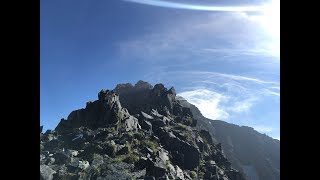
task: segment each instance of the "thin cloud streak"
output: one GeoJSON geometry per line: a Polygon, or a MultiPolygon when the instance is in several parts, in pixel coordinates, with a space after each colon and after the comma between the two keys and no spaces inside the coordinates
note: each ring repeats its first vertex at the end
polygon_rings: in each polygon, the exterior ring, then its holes
{"type": "MultiPolygon", "coordinates": [[[[195,71],[191,72],[186,72],[188,73],[204,75],[209,78],[222,77],[233,80],[240,81],[248,81],[261,84],[278,84],[277,82],[265,81],[255,78],[243,76],[229,74],[213,72],[198,71],[195,71]]],[[[274,87],[272,88],[276,88],[278,87],[274,87]]]]}
{"type": "Polygon", "coordinates": [[[141,4],[149,5],[153,6],[169,8],[180,9],[192,10],[203,11],[225,11],[223,12],[229,11],[233,12],[237,11],[248,12],[258,12],[263,11],[265,10],[265,6],[220,6],[202,5],[198,5],[183,3],[179,3],[166,1],[158,0],[124,0],[124,1],[141,4]]]}
{"type": "Polygon", "coordinates": [[[279,82],[273,81],[267,81],[253,77],[243,76],[232,74],[220,73],[216,72],[196,71],[176,71],[166,72],[162,70],[158,72],[154,71],[146,76],[146,79],[150,81],[159,81],[170,84],[177,84],[173,82],[185,82],[184,87],[183,91],[187,91],[201,89],[206,89],[213,90],[220,93],[229,94],[235,97],[246,99],[252,98],[253,95],[257,97],[269,96],[273,96],[279,99],[280,93],[279,91],[280,87],[279,82]],[[188,78],[188,82],[184,81],[188,78]]]}

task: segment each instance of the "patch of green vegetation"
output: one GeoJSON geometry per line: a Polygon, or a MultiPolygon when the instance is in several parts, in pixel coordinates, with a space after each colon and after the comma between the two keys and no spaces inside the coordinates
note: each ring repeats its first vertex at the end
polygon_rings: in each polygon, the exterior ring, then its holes
{"type": "Polygon", "coordinates": [[[93,159],[103,158],[104,157],[99,154],[94,153],[93,155],[93,159]]]}
{"type": "Polygon", "coordinates": [[[134,163],[138,161],[139,160],[139,156],[137,154],[133,153],[128,153],[128,154],[116,156],[116,157],[110,159],[111,162],[114,163],[124,162],[129,163],[134,163]]]}
{"type": "Polygon", "coordinates": [[[133,138],[134,137],[134,133],[130,131],[130,132],[127,133],[129,138],[133,138]]]}
{"type": "Polygon", "coordinates": [[[133,153],[128,153],[130,154],[127,154],[123,161],[129,163],[134,163],[138,161],[139,160],[139,156],[137,154],[133,153]]]}
{"type": "Polygon", "coordinates": [[[96,167],[92,167],[91,170],[91,174],[93,177],[98,176],[99,176],[101,172],[100,168],[96,167]]]}
{"type": "Polygon", "coordinates": [[[199,179],[203,179],[205,173],[201,171],[198,173],[198,177],[199,179]]]}
{"type": "Polygon", "coordinates": [[[186,130],[187,128],[187,126],[183,124],[179,123],[177,123],[176,129],[181,130],[186,130]]]}
{"type": "Polygon", "coordinates": [[[140,141],[136,139],[133,139],[132,141],[132,145],[133,147],[138,146],[140,145],[140,141]]]}
{"type": "Polygon", "coordinates": [[[112,144],[111,147],[112,154],[114,154],[116,152],[117,146],[114,144],[112,144]]]}
{"type": "Polygon", "coordinates": [[[118,162],[134,163],[138,161],[139,160],[139,156],[134,152],[133,151],[130,143],[128,142],[127,141],[125,146],[128,148],[128,152],[127,154],[115,156],[114,158],[111,158],[111,162],[117,163],[118,162]]]}
{"type": "Polygon", "coordinates": [[[128,147],[128,154],[132,153],[132,151],[131,144],[128,142],[127,141],[125,146],[128,147]]]}
{"type": "Polygon", "coordinates": [[[158,147],[159,147],[159,144],[157,142],[150,139],[147,139],[143,140],[141,144],[143,145],[141,146],[145,146],[149,148],[153,151],[156,152],[158,147]]]}
{"type": "Polygon", "coordinates": [[[108,132],[113,133],[117,131],[116,127],[111,127],[107,129],[110,131],[108,132]]]}
{"type": "MultiPolygon", "coordinates": [[[[166,169],[169,170],[170,170],[170,163],[172,165],[170,161],[171,160],[166,160],[165,165],[166,169]]],[[[174,168],[174,167],[173,166],[173,168],[174,168]]]]}
{"type": "Polygon", "coordinates": [[[209,144],[208,141],[205,137],[202,137],[200,136],[205,144],[209,144]]]}
{"type": "Polygon", "coordinates": [[[144,139],[144,135],[142,133],[138,132],[134,134],[134,138],[140,140],[144,139]]]}
{"type": "MultiPolygon", "coordinates": [[[[192,131],[185,131],[181,130],[183,131],[178,132],[182,137],[179,136],[180,139],[185,141],[191,144],[192,145],[197,146],[197,144],[192,131]]],[[[183,127],[185,126],[180,124],[181,127],[183,127]]]]}
{"type": "Polygon", "coordinates": [[[197,173],[194,171],[190,171],[190,176],[193,180],[194,179],[197,177],[197,173]]]}
{"type": "Polygon", "coordinates": [[[206,136],[200,133],[199,132],[200,136],[205,144],[209,144],[209,142],[206,136]]]}
{"type": "Polygon", "coordinates": [[[185,122],[184,123],[185,125],[190,126],[192,124],[193,120],[193,118],[189,117],[187,117],[185,122]]]}
{"type": "Polygon", "coordinates": [[[125,123],[119,121],[117,125],[117,129],[118,135],[120,135],[126,132],[125,130],[126,126],[125,128],[125,123]]]}
{"type": "Polygon", "coordinates": [[[115,157],[110,159],[111,162],[114,163],[122,162],[126,157],[126,155],[120,155],[115,157]]]}
{"type": "Polygon", "coordinates": [[[188,132],[184,132],[184,135],[189,142],[193,142],[194,140],[194,139],[191,134],[191,132],[187,131],[188,132]]]}
{"type": "Polygon", "coordinates": [[[121,121],[123,118],[123,113],[122,115],[121,111],[117,111],[116,117],[118,121],[118,122],[122,122],[121,121]]]}
{"type": "Polygon", "coordinates": [[[203,159],[201,159],[199,163],[200,167],[205,166],[205,160],[203,159]]]}

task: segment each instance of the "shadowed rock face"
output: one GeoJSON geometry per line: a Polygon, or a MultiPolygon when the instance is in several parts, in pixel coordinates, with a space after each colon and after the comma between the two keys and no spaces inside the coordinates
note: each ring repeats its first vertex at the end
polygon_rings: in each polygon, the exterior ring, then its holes
{"type": "Polygon", "coordinates": [[[200,113],[199,109],[182,98],[178,96],[178,100],[184,107],[188,107],[192,112],[193,116],[197,121],[197,128],[200,130],[207,130],[212,136],[214,142],[221,142],[223,151],[232,164],[233,167],[243,173],[250,180],[280,180],[280,142],[256,131],[252,128],[244,126],[240,127],[240,126],[217,120],[211,120],[206,118],[200,113]]]}
{"type": "Polygon", "coordinates": [[[167,115],[171,114],[179,116],[183,115],[187,115],[192,117],[192,112],[183,112],[188,110],[184,108],[175,100],[176,94],[175,90],[172,86],[169,90],[162,84],[156,84],[154,87],[148,83],[139,80],[135,86],[133,86],[130,84],[121,84],[116,87],[114,91],[120,95],[120,101],[123,106],[126,107],[131,114],[137,114],[142,111],[149,112],[153,109],[157,109],[161,114],[167,115]]]}
{"type": "Polygon", "coordinates": [[[58,132],[72,130],[72,128],[86,127],[91,129],[95,129],[99,127],[113,126],[117,126],[122,123],[125,127],[125,131],[133,130],[137,130],[141,128],[136,118],[130,115],[127,109],[122,107],[119,99],[119,95],[112,91],[101,90],[98,95],[98,100],[92,102],[88,102],[85,109],[76,110],[70,113],[67,120],[62,119],[58,125],[55,130],[58,132]]]}
{"type": "Polygon", "coordinates": [[[114,90],[101,90],[98,95],[98,101],[88,102],[85,108],[71,112],[67,119],[62,119],[54,131],[48,131],[43,134],[40,129],[40,176],[44,179],[134,179],[212,179],[223,180],[231,179],[240,180],[244,179],[241,173],[231,167],[231,164],[222,152],[221,145],[214,143],[209,132],[197,130],[195,121],[190,109],[181,105],[176,99],[175,88],[167,89],[161,83],[154,86],[140,80],[136,85],[126,84],[117,85],[114,90]]]}

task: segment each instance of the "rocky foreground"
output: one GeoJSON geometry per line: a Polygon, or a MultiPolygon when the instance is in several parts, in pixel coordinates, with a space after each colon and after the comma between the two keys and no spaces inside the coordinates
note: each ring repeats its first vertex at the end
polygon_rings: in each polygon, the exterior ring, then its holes
{"type": "Polygon", "coordinates": [[[184,107],[176,99],[176,94],[174,88],[167,89],[162,84],[158,84],[153,87],[146,82],[140,81],[134,86],[127,84],[118,85],[114,90],[101,90],[96,101],[87,103],[86,108],[71,112],[67,119],[62,119],[55,130],[48,130],[43,134],[40,127],[40,179],[50,180],[65,179],[119,180],[124,179],[178,179],[243,180],[243,175],[231,167],[231,164],[222,152],[221,144],[213,142],[210,132],[196,129],[197,121],[188,107],[184,107]]]}

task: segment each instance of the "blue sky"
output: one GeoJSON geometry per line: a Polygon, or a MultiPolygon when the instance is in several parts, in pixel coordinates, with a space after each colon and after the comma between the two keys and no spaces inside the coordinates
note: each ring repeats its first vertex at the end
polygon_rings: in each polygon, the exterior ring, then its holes
{"type": "Polygon", "coordinates": [[[116,84],[129,82],[133,84],[141,79],[149,82],[153,85],[160,82],[164,83],[167,87],[174,86],[179,94],[197,106],[207,118],[223,120],[234,124],[250,126],[263,133],[275,138],[280,138],[280,54],[280,32],[279,1],[234,1],[209,0],[197,1],[175,0],[169,1],[143,0],[138,3],[134,0],[67,0],[40,0],[40,61],[41,65],[40,86],[40,120],[45,129],[54,129],[59,122],[61,118],[66,118],[71,111],[85,107],[85,102],[97,99],[97,93],[102,89],[113,89],[116,84]],[[247,12],[235,10],[249,6],[260,10],[256,12],[247,12]],[[218,7],[228,7],[226,11],[212,11],[218,7]]]}

